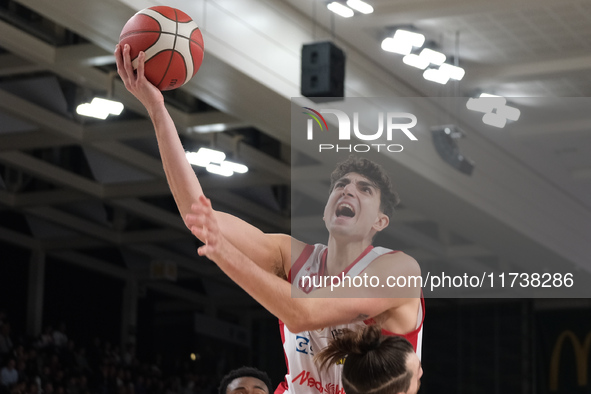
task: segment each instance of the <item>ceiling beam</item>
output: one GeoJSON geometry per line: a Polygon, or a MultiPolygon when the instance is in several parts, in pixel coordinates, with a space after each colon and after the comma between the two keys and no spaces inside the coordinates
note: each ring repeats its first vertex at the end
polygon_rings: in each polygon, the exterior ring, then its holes
{"type": "Polygon", "coordinates": [[[23,150],[39,149],[69,145],[76,143],[74,139],[68,136],[61,136],[47,131],[39,130],[38,131],[22,132],[16,133],[0,134],[0,151],[23,150]]]}
{"type": "Polygon", "coordinates": [[[563,57],[556,59],[540,60],[532,62],[528,62],[504,64],[500,64],[492,66],[471,66],[465,78],[462,82],[462,89],[465,91],[478,88],[482,89],[491,86],[498,87],[505,83],[511,83],[553,78],[561,76],[568,73],[578,73],[587,71],[591,69],[591,55],[580,55],[578,56],[563,57]]]}
{"type": "Polygon", "coordinates": [[[52,257],[75,265],[93,271],[112,277],[126,281],[132,277],[133,273],[131,270],[114,265],[103,261],[103,260],[88,256],[79,252],[71,251],[51,251],[46,254],[52,257]]]}
{"type": "Polygon", "coordinates": [[[20,75],[40,72],[48,69],[42,65],[34,64],[15,55],[8,53],[4,54],[0,54],[0,76],[4,77],[16,75],[20,75]]]}

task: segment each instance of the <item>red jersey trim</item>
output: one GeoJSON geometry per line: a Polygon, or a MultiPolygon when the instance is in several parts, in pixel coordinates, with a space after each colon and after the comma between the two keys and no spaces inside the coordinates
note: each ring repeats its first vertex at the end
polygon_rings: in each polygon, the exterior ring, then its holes
{"type": "MultiPolygon", "coordinates": [[[[406,338],[412,345],[416,353],[418,342],[418,336],[422,328],[425,316],[425,304],[423,294],[421,289],[421,301],[422,315],[421,322],[418,327],[414,330],[406,334],[400,334],[391,332],[385,329],[382,329],[382,334],[389,336],[398,336],[406,338]]],[[[375,319],[371,318],[363,321],[366,325],[371,325],[375,324],[375,319]]]]}
{"type": "MultiPolygon", "coordinates": [[[[274,394],[281,394],[285,393],[288,389],[288,385],[285,377],[284,379],[277,387],[274,392],[274,394]]],[[[280,320],[279,319],[280,333],[283,347],[284,345],[285,347],[285,342],[284,323],[280,320]]],[[[287,356],[284,349],[284,354],[287,370],[287,375],[285,376],[289,375],[289,364],[287,356]]]]}
{"type": "Polygon", "coordinates": [[[291,284],[292,280],[292,277],[297,276],[297,275],[310,256],[314,250],[314,246],[307,244],[304,249],[300,255],[294,263],[289,271],[288,276],[288,280],[291,284]],[[293,276],[291,275],[293,271],[293,276]]]}

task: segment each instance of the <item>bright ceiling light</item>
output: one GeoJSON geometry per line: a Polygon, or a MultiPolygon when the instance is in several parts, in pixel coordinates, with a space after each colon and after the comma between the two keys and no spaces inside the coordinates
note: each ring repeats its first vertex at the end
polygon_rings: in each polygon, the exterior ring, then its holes
{"type": "Polygon", "coordinates": [[[76,111],[79,115],[98,118],[99,119],[106,119],[110,114],[115,115],[120,115],[124,108],[123,104],[119,102],[95,97],[90,103],[84,103],[77,106],[76,111]]]}
{"type": "Polygon", "coordinates": [[[205,167],[208,172],[228,177],[234,174],[232,173],[244,173],[248,172],[248,167],[242,164],[237,163],[225,160],[226,156],[223,152],[207,148],[201,148],[196,152],[184,152],[190,164],[205,167]]]}
{"type": "Polygon", "coordinates": [[[479,97],[482,98],[502,98],[504,97],[496,95],[485,93],[481,93],[479,97]]]}
{"type": "Polygon", "coordinates": [[[411,53],[414,47],[420,47],[424,44],[425,38],[422,34],[399,29],[395,33],[393,37],[389,37],[383,40],[381,46],[383,50],[400,54],[407,55],[411,53]]]}
{"type": "Polygon", "coordinates": [[[205,167],[208,172],[223,176],[229,177],[229,176],[233,175],[233,171],[218,164],[212,163],[211,163],[205,167]]]}
{"type": "Polygon", "coordinates": [[[506,105],[506,99],[503,97],[489,94],[485,93],[482,93],[479,98],[470,98],[466,104],[467,108],[474,111],[486,113],[491,112],[496,108],[502,107],[506,105]]]}
{"type": "Polygon", "coordinates": [[[497,108],[496,113],[500,116],[502,116],[509,120],[513,121],[517,121],[519,119],[520,115],[520,110],[514,107],[513,107],[505,105],[504,106],[497,108]]]}
{"type": "Polygon", "coordinates": [[[204,133],[221,132],[227,130],[227,125],[223,123],[218,123],[214,124],[200,125],[187,128],[187,132],[204,133]]]}
{"type": "Polygon", "coordinates": [[[403,55],[409,55],[412,51],[413,46],[406,42],[398,41],[391,37],[387,37],[382,41],[381,48],[385,51],[396,53],[403,55]]]}
{"type": "Polygon", "coordinates": [[[359,12],[364,14],[368,14],[373,13],[374,9],[371,5],[361,0],[347,0],[347,5],[351,8],[359,12]]]}
{"type": "Polygon", "coordinates": [[[449,76],[450,79],[453,79],[458,81],[462,79],[463,78],[465,74],[465,70],[463,68],[446,63],[444,63],[440,66],[439,70],[449,76]]]}
{"type": "Polygon", "coordinates": [[[440,65],[444,63],[446,59],[446,55],[442,53],[428,48],[423,48],[419,55],[419,56],[426,59],[427,60],[431,63],[436,65],[440,65]]]}
{"type": "Polygon", "coordinates": [[[240,173],[244,173],[248,172],[248,167],[245,165],[225,160],[220,165],[223,169],[228,169],[233,172],[240,173]]]}
{"type": "Polygon", "coordinates": [[[79,115],[101,119],[103,120],[107,118],[109,114],[109,112],[99,108],[93,106],[89,103],[84,103],[77,106],[76,111],[79,115]]]}
{"type": "Polygon", "coordinates": [[[425,36],[422,34],[409,31],[401,29],[398,29],[393,36],[394,40],[401,42],[405,42],[415,47],[422,47],[425,41],[425,36]]]}
{"type": "Polygon", "coordinates": [[[446,84],[449,80],[449,76],[446,74],[437,69],[432,68],[428,68],[423,74],[423,77],[427,80],[438,83],[442,84],[446,84]]]}
{"type": "Polygon", "coordinates": [[[470,98],[466,105],[468,109],[484,113],[482,120],[485,124],[500,128],[505,127],[507,121],[517,121],[520,116],[520,110],[514,107],[508,106],[506,98],[500,96],[484,93],[482,93],[479,98],[470,98]]]}
{"type": "Polygon", "coordinates": [[[120,115],[124,108],[123,104],[119,102],[96,97],[91,101],[91,105],[107,112],[114,115],[120,115]]]}
{"type": "Polygon", "coordinates": [[[216,163],[218,164],[224,161],[226,156],[225,153],[215,150],[207,148],[201,148],[196,152],[186,152],[186,157],[190,164],[199,166],[203,167],[207,167],[211,163],[216,163]]]}
{"type": "Polygon", "coordinates": [[[354,11],[350,8],[340,3],[336,2],[332,2],[327,5],[328,9],[342,17],[347,18],[351,17],[354,15],[354,11]]]}
{"type": "Polygon", "coordinates": [[[482,119],[483,122],[488,125],[500,128],[504,128],[506,124],[507,119],[504,117],[498,114],[490,112],[485,114],[482,119]]]}
{"type": "Polygon", "coordinates": [[[406,64],[423,70],[429,66],[430,62],[426,59],[425,58],[415,54],[409,54],[405,56],[404,55],[403,62],[406,64]]]}

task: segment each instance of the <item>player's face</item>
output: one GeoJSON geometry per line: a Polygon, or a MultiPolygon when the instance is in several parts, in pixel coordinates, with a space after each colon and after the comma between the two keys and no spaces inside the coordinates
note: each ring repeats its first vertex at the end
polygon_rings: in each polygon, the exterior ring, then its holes
{"type": "Polygon", "coordinates": [[[416,353],[412,352],[408,355],[406,364],[408,370],[412,372],[411,383],[409,388],[406,392],[406,394],[416,394],[420,388],[421,382],[420,380],[423,374],[422,365],[416,353]]]}
{"type": "Polygon", "coordinates": [[[241,377],[235,379],[228,385],[226,390],[226,394],[269,394],[268,388],[264,382],[259,379],[252,377],[241,377]]]}
{"type": "Polygon", "coordinates": [[[339,234],[357,234],[363,237],[372,236],[376,231],[380,231],[387,226],[389,220],[387,216],[380,211],[380,190],[374,182],[363,176],[357,173],[349,173],[344,176],[335,182],[335,186],[330,195],[324,211],[324,219],[329,232],[334,235],[339,234]]]}

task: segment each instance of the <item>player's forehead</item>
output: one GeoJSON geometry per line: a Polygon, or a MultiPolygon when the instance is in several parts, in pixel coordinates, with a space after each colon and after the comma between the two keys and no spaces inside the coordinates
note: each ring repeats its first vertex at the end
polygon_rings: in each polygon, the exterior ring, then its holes
{"type": "Polygon", "coordinates": [[[376,182],[366,176],[356,172],[352,172],[345,174],[336,180],[335,184],[339,182],[343,182],[358,184],[368,184],[377,188],[378,188],[378,186],[376,182]]]}
{"type": "Polygon", "coordinates": [[[253,392],[258,393],[269,393],[266,384],[261,380],[257,378],[249,376],[245,376],[234,379],[230,384],[228,384],[226,392],[229,393],[237,392],[241,392],[241,389],[248,389],[252,390],[256,389],[258,390],[253,392]]]}

